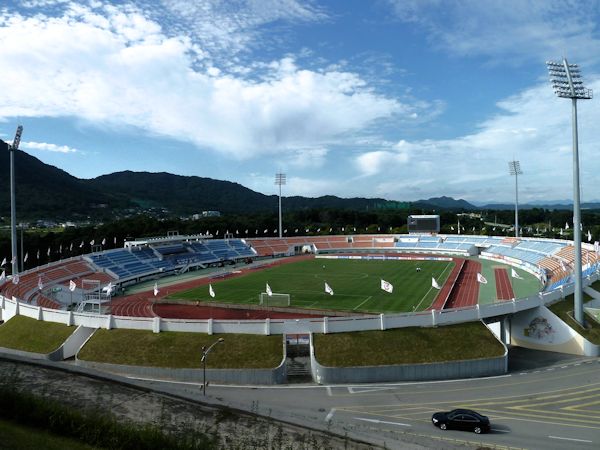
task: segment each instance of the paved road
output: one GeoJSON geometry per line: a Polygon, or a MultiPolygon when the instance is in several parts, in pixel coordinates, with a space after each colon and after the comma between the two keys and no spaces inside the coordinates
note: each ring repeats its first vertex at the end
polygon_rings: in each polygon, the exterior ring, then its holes
{"type": "MultiPolygon", "coordinates": [[[[513,369],[508,375],[490,378],[432,382],[342,386],[297,385],[285,387],[237,387],[214,385],[208,387],[209,400],[260,413],[302,425],[335,431],[391,448],[404,448],[410,442],[432,448],[450,448],[458,445],[537,449],[600,449],[600,358],[581,358],[518,349],[513,352],[511,365],[513,369]],[[483,436],[457,431],[442,431],[432,426],[430,418],[433,412],[453,409],[457,407],[471,408],[491,417],[492,433],[483,436]],[[520,366],[531,366],[535,367],[519,371],[520,366]]],[[[148,385],[181,395],[197,395],[199,386],[195,384],[168,383],[155,381],[144,381],[148,385]]]]}

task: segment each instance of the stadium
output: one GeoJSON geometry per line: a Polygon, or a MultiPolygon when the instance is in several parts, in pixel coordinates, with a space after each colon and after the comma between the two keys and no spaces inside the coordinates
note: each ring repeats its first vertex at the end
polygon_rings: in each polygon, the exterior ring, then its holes
{"type": "MultiPolygon", "coordinates": [[[[89,361],[79,358],[101,330],[144,330],[158,336],[167,332],[192,333],[205,336],[252,335],[281,339],[284,349],[274,367],[244,370],[212,369],[211,376],[215,381],[266,384],[292,382],[298,377],[320,383],[389,381],[498,375],[507,372],[507,344],[598,356],[598,346],[569,338],[550,342],[525,331],[540,322],[556,321],[540,310],[573,292],[573,244],[567,240],[455,234],[443,235],[434,230],[413,228],[409,234],[355,234],[256,238],[227,235],[221,239],[208,235],[180,235],[175,231],[166,236],[125,241],[124,247],[104,250],[99,244],[90,253],[35,268],[4,280],[1,286],[1,319],[9,324],[12,317],[21,316],[65,326],[70,330],[59,347],[40,357],[58,361],[75,357],[78,364],[103,370],[181,379],[197,379],[198,373],[177,367],[152,367],[89,361]],[[493,342],[503,348],[499,355],[430,364],[384,364],[374,367],[328,367],[319,362],[316,336],[424,328],[435,334],[448,325],[482,323],[493,342]],[[308,357],[300,366],[294,357],[300,354],[308,357]]],[[[598,256],[592,244],[582,244],[585,285],[598,280],[598,256]]],[[[132,343],[120,342],[119,350],[125,354],[132,343]]]]}

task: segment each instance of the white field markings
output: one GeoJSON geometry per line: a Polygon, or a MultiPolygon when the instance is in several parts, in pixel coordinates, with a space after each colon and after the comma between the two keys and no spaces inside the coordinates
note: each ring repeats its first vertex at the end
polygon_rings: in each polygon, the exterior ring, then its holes
{"type": "MultiPolygon", "coordinates": [[[[419,308],[422,303],[427,297],[434,287],[432,285],[427,292],[420,301],[414,309],[415,311],[419,311],[419,308]]],[[[442,276],[451,265],[451,262],[448,262],[442,272],[438,275],[438,279],[442,276]]],[[[431,305],[435,299],[435,296],[433,300],[432,298],[432,302],[430,305],[431,307],[431,305]]],[[[446,279],[444,282],[445,283],[446,279]]]]}
{"type": "Polygon", "coordinates": [[[354,308],[353,309],[353,310],[357,310],[359,308],[364,304],[369,301],[372,297],[373,296],[368,296],[366,299],[354,308]]]}

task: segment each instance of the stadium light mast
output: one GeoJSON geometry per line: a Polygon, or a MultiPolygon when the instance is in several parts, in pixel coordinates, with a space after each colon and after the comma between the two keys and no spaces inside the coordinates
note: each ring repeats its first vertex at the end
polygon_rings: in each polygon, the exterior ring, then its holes
{"type": "Polygon", "coordinates": [[[518,209],[518,175],[521,175],[522,173],[520,166],[520,161],[514,160],[508,162],[509,168],[509,172],[511,176],[514,175],[515,177],[515,237],[518,238],[520,233],[519,232],[518,209]]]}
{"type": "Polygon", "coordinates": [[[279,221],[278,230],[279,238],[282,238],[282,216],[281,193],[281,186],[286,184],[286,174],[282,173],[276,173],[275,176],[275,184],[279,186],[279,221]]]}
{"type": "Polygon", "coordinates": [[[17,240],[16,221],[16,209],[15,186],[14,152],[18,149],[20,142],[23,128],[21,124],[17,128],[15,136],[12,145],[9,146],[10,154],[10,185],[11,207],[11,250],[12,276],[18,274],[17,240]]]}
{"type": "Polygon", "coordinates": [[[577,111],[577,99],[591,99],[593,95],[592,91],[584,87],[579,68],[577,64],[569,64],[564,57],[561,62],[546,61],[550,77],[555,94],[560,98],[570,98],[572,102],[572,128],[573,150],[573,220],[575,267],[575,279],[574,306],[575,320],[584,327],[585,319],[583,314],[582,289],[582,267],[580,205],[579,159],[578,150],[577,111]]]}

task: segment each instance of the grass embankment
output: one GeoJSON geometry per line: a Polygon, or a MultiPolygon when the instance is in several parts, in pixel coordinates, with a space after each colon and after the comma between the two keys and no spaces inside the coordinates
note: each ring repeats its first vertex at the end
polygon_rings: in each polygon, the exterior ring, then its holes
{"type": "MultiPolygon", "coordinates": [[[[201,368],[202,347],[212,345],[220,336],[196,333],[176,332],[168,332],[154,333],[150,331],[115,329],[111,330],[99,329],[87,343],[78,355],[79,359],[104,363],[174,368],[201,368]]],[[[279,366],[283,357],[283,341],[280,335],[266,336],[238,334],[223,334],[224,342],[213,347],[207,360],[207,368],[231,369],[272,368],[279,366]]]]}
{"type": "Polygon", "coordinates": [[[504,348],[481,322],[470,323],[432,328],[404,328],[391,330],[328,334],[314,334],[314,341],[316,357],[319,363],[325,366],[336,367],[368,366],[428,363],[496,357],[504,354],[504,348]]]}
{"type": "MultiPolygon", "coordinates": [[[[551,305],[549,309],[566,323],[574,330],[582,336],[594,344],[600,345],[600,325],[595,320],[584,313],[586,320],[587,328],[585,329],[580,326],[573,318],[574,304],[574,295],[568,295],[565,299],[551,305]]],[[[592,299],[585,292],[583,301],[584,303],[592,299]]]]}
{"type": "Polygon", "coordinates": [[[15,316],[0,326],[0,347],[2,347],[43,354],[47,354],[57,349],[74,332],[76,327],[56,323],[40,321],[22,316],[15,316]]]}
{"type": "Polygon", "coordinates": [[[9,421],[0,420],[0,448],[6,449],[19,450],[44,449],[47,450],[91,450],[95,448],[87,445],[76,440],[58,436],[43,430],[13,423],[9,421]]]}
{"type": "Polygon", "coordinates": [[[432,288],[431,278],[434,277],[440,285],[444,284],[455,263],[451,261],[400,261],[333,259],[311,259],[272,267],[233,278],[219,281],[215,279],[212,284],[217,297],[210,298],[207,285],[187,291],[174,294],[168,297],[193,301],[197,300],[241,304],[258,304],[260,293],[265,292],[267,282],[274,293],[289,293],[292,307],[384,313],[424,310],[431,305],[439,291],[432,288]],[[381,279],[386,280],[394,286],[393,294],[383,291],[380,286],[381,279]],[[333,290],[335,295],[330,295],[324,291],[325,281],[333,290]]]}

